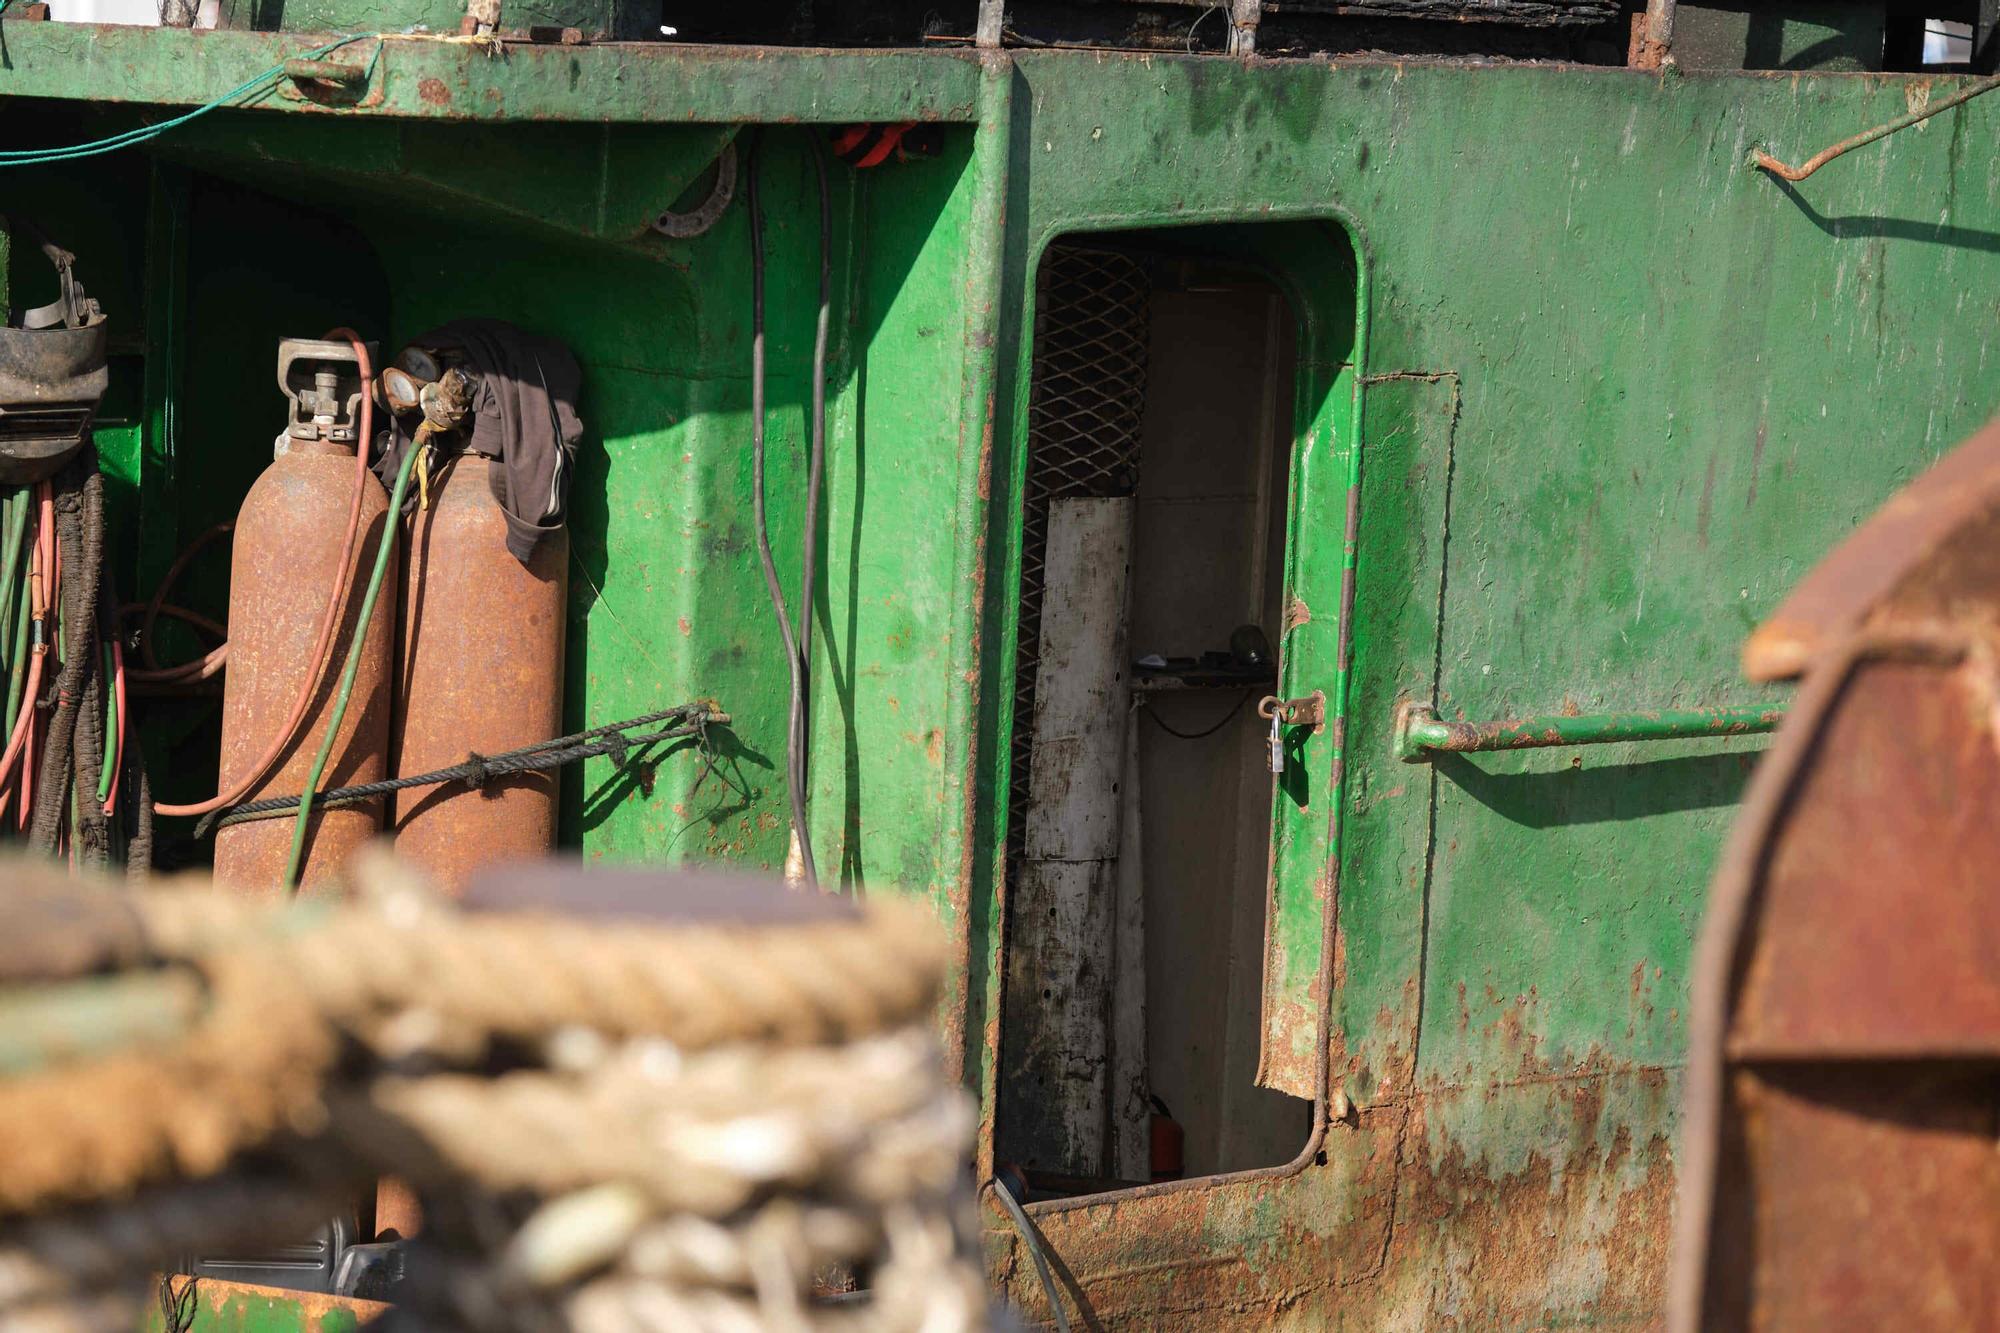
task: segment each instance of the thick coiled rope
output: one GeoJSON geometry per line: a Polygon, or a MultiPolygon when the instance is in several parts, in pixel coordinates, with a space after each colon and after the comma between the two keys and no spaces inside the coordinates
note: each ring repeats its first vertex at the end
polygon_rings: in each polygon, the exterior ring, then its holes
{"type": "Polygon", "coordinates": [[[987,1323],[967,1167],[974,1127],[972,1103],[948,1080],[930,1023],[944,969],[943,941],[921,911],[894,903],[831,919],[763,924],[588,921],[540,911],[464,912],[417,891],[405,869],[374,859],[353,871],[357,901],[276,906],[175,884],[142,893],[96,890],[53,903],[46,883],[14,900],[18,926],[59,921],[70,934],[66,948],[0,952],[0,988],[86,984],[92,975],[185,974],[203,1001],[180,1033],[0,1078],[0,1325],[90,1328],[141,1315],[148,1274],[187,1255],[290,1233],[360,1183],[391,1173],[417,1189],[427,1216],[391,1328],[509,1330],[982,1329],[987,1323]],[[829,1304],[813,1293],[831,1273],[861,1276],[865,1298],[829,1304]]]}

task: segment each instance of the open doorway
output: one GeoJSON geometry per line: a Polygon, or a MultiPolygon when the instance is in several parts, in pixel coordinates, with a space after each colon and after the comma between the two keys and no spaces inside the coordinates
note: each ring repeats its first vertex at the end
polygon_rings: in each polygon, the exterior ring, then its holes
{"type": "Polygon", "coordinates": [[[1037,277],[1008,830],[1008,919],[996,1157],[1033,1199],[1102,1192],[1161,1180],[1282,1164],[1310,1135],[1311,1102],[1258,1086],[1274,791],[1268,732],[1257,705],[1277,690],[1300,323],[1287,297],[1267,274],[1225,253],[1205,252],[1187,232],[1070,237],[1049,248],[1037,277]]]}

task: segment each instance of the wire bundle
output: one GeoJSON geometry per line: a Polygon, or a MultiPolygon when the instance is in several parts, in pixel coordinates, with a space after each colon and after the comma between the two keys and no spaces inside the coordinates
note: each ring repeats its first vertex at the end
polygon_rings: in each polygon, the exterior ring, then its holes
{"type": "Polygon", "coordinates": [[[100,869],[122,859],[143,870],[150,854],[151,808],[137,745],[129,743],[128,672],[112,617],[104,555],[103,479],[88,448],[50,479],[0,493],[0,676],[5,683],[4,749],[0,749],[0,829],[25,840],[33,850],[65,858],[73,868],[100,869]]]}

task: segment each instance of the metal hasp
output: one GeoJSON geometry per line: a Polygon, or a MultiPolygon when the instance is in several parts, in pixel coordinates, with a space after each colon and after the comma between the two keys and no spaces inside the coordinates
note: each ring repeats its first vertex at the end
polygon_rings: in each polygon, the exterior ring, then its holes
{"type": "Polygon", "coordinates": [[[1461,753],[1572,746],[1618,742],[1693,739],[1766,733],[1775,730],[1787,713],[1784,708],[1750,707],[1682,710],[1662,710],[1572,715],[1550,714],[1487,722],[1470,722],[1440,719],[1429,705],[1406,704],[1398,709],[1395,730],[1396,754],[1405,761],[1417,762],[1436,752],[1461,753]]]}
{"type": "Polygon", "coordinates": [[[1696,958],[1677,1244],[1670,1289],[1670,1329],[1994,1329],[2000,1320],[2000,904],[2000,827],[1992,816],[2000,790],[2000,422],[1994,423],[1900,493],[1811,573],[1746,646],[1746,673],[1758,680],[1803,676],[1793,718],[1757,771],[1712,890],[1696,958]]]}

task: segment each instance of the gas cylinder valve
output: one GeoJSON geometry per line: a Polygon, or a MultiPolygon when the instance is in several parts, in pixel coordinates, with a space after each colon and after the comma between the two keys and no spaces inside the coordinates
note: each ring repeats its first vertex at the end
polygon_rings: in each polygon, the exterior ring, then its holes
{"type": "MultiPolygon", "coordinates": [[[[352,446],[357,442],[361,391],[361,366],[351,343],[312,339],[284,339],[279,346],[277,378],[290,406],[287,427],[274,452],[282,454],[293,440],[326,442],[352,446]]],[[[367,345],[371,362],[377,353],[373,344],[367,345]]]]}

